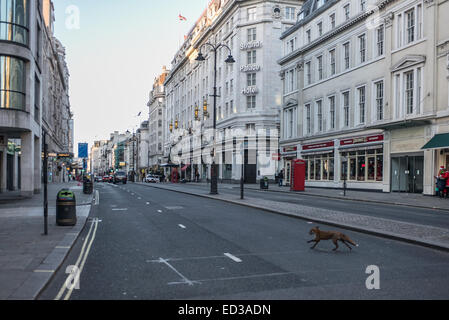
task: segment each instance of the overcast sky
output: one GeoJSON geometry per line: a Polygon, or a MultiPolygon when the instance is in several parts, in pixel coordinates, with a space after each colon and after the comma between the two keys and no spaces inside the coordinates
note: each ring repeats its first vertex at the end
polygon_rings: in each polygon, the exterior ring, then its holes
{"type": "Polygon", "coordinates": [[[161,73],[163,64],[168,67],[182,40],[202,13],[208,3],[204,0],[54,0],[56,17],[55,34],[66,48],[66,57],[70,73],[70,99],[75,121],[75,138],[74,151],[77,156],[79,142],[88,142],[90,147],[95,140],[107,140],[111,132],[130,130],[148,117],[147,104],[154,78],[161,73]],[[76,19],[70,6],[75,6],[79,11],[79,29],[76,29],[76,19]],[[178,17],[179,13],[187,18],[187,22],[181,22],[178,17]],[[140,120],[136,117],[139,112],[143,112],[140,120]]]}

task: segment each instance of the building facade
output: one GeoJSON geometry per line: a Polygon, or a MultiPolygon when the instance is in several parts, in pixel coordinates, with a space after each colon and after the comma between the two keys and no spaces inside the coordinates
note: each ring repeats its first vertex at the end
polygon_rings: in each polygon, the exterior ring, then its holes
{"type": "Polygon", "coordinates": [[[210,178],[210,165],[212,156],[219,166],[218,175],[220,181],[237,181],[241,179],[243,169],[246,182],[252,183],[264,176],[274,178],[276,161],[272,159],[270,152],[264,146],[268,136],[277,136],[281,103],[281,84],[275,75],[281,70],[276,61],[282,56],[282,47],[281,34],[296,22],[296,14],[302,1],[285,0],[281,1],[257,1],[213,0],[208,6],[187,36],[185,41],[173,59],[171,71],[165,82],[167,111],[166,118],[168,125],[164,127],[166,138],[164,152],[167,159],[169,154],[172,161],[176,158],[180,166],[182,178],[193,180],[198,174],[202,180],[210,178]],[[214,70],[214,53],[206,43],[215,44],[225,44],[216,52],[217,66],[214,70]],[[214,75],[217,79],[216,86],[217,105],[214,113],[214,75]],[[195,61],[200,51],[206,57],[204,62],[195,61]],[[225,63],[230,54],[236,63],[225,63]],[[212,131],[214,116],[216,120],[216,132],[212,131]],[[236,132],[242,133],[236,139],[236,132]],[[238,162],[245,162],[243,166],[238,162]]]}
{"type": "MultiPolygon", "coordinates": [[[[0,110],[0,192],[15,191],[20,190],[21,196],[30,197],[40,192],[42,167],[41,159],[42,145],[42,128],[49,128],[54,125],[58,126],[64,122],[67,126],[60,125],[56,131],[49,130],[49,142],[58,145],[53,152],[69,152],[69,142],[66,137],[69,124],[67,119],[71,118],[67,92],[68,78],[68,72],[64,60],[64,55],[62,47],[53,36],[52,24],[53,18],[53,7],[50,0],[31,1],[19,0],[0,0],[1,11],[0,18],[0,64],[1,80],[0,89],[1,93],[0,110]],[[55,101],[55,109],[50,111],[48,107],[48,100],[42,99],[48,94],[47,80],[54,77],[56,86],[53,94],[55,101]],[[47,122],[50,116],[47,112],[56,117],[52,123],[47,122]],[[54,70],[48,70],[48,64],[53,64],[54,70]]],[[[50,176],[54,172],[60,173],[57,163],[55,171],[51,166],[50,176]]]]}
{"type": "Polygon", "coordinates": [[[150,98],[148,103],[149,111],[149,118],[148,122],[149,127],[148,152],[148,157],[149,161],[148,168],[154,172],[158,172],[160,169],[160,165],[167,161],[169,159],[164,159],[164,154],[165,136],[166,132],[165,128],[167,123],[165,117],[166,111],[165,90],[164,83],[169,72],[164,65],[162,73],[154,81],[152,90],[150,93],[150,98]]]}
{"type": "Polygon", "coordinates": [[[434,193],[434,177],[440,164],[449,165],[447,157],[448,149],[422,149],[437,134],[449,132],[448,51],[449,30],[444,27],[444,17],[449,16],[449,5],[447,1],[390,0],[378,1],[349,0],[343,1],[331,0],[325,1],[309,0],[304,3],[295,26],[286,31],[282,36],[284,44],[284,57],[279,60],[283,85],[283,104],[281,144],[281,165],[285,168],[288,183],[292,159],[303,159],[307,161],[306,186],[313,187],[342,188],[345,181],[349,188],[391,192],[434,193]]]}

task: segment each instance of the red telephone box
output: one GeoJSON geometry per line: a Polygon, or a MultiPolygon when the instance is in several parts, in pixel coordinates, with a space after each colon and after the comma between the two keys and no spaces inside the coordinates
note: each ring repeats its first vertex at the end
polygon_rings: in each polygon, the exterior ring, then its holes
{"type": "Polygon", "coordinates": [[[291,190],[294,191],[305,191],[305,181],[306,165],[306,161],[302,160],[295,160],[292,162],[291,185],[291,190]]]}

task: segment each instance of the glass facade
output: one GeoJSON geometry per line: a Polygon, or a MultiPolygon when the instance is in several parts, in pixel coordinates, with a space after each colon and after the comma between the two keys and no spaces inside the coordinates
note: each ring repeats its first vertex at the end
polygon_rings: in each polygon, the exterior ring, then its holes
{"type": "Polygon", "coordinates": [[[26,81],[26,65],[24,60],[12,57],[0,55],[0,99],[1,97],[0,108],[16,109],[25,111],[26,87],[25,83],[26,81]]]}
{"type": "Polygon", "coordinates": [[[0,0],[0,40],[16,42],[28,46],[29,44],[29,0],[0,0]]]}

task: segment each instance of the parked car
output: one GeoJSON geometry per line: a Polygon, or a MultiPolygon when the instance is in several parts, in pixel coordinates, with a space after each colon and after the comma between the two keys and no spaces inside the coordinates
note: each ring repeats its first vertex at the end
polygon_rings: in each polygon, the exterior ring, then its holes
{"type": "Polygon", "coordinates": [[[114,174],[113,181],[114,184],[120,183],[127,184],[127,177],[126,173],[122,171],[119,171],[114,174]]]}
{"type": "Polygon", "coordinates": [[[95,177],[95,182],[103,182],[103,177],[99,176],[95,177]]]}
{"type": "Polygon", "coordinates": [[[103,177],[103,182],[111,182],[111,177],[107,175],[103,177]]]}
{"type": "Polygon", "coordinates": [[[145,179],[145,182],[148,183],[156,183],[160,182],[160,177],[152,174],[148,174],[145,179]]]}

